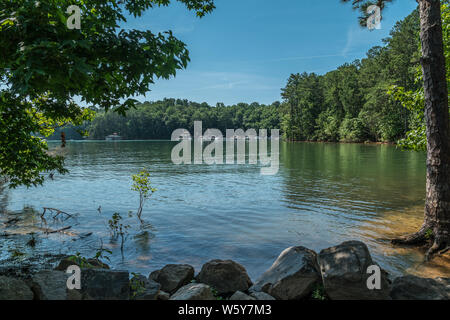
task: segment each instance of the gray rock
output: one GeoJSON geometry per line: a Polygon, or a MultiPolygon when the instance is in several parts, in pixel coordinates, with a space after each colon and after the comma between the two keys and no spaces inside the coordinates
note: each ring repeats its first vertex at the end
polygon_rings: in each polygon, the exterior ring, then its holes
{"type": "Polygon", "coordinates": [[[320,275],[315,252],[304,247],[299,246],[289,248],[283,251],[270,268],[256,281],[255,285],[250,288],[250,292],[264,292],[279,300],[293,300],[302,299],[312,292],[314,286],[320,279],[320,275]]]}
{"type": "Polygon", "coordinates": [[[229,300],[240,300],[244,301],[245,300],[256,300],[255,298],[248,295],[240,291],[237,291],[231,296],[229,300]]]}
{"type": "Polygon", "coordinates": [[[211,287],[205,284],[199,283],[192,283],[187,285],[180,288],[175,294],[170,297],[170,300],[216,300],[212,292],[211,287]]]}
{"type": "Polygon", "coordinates": [[[165,301],[170,299],[170,294],[166,292],[162,291],[160,291],[157,299],[160,300],[165,301]]]}
{"type": "Polygon", "coordinates": [[[31,288],[35,295],[35,299],[40,300],[68,300],[68,295],[67,282],[69,275],[62,271],[50,270],[42,270],[32,276],[31,282],[31,288]]]}
{"type": "Polygon", "coordinates": [[[134,275],[130,281],[130,285],[131,285],[133,281],[137,281],[141,283],[140,285],[144,286],[151,281],[153,281],[140,274],[134,274],[134,275]]]}
{"type": "Polygon", "coordinates": [[[4,276],[0,276],[0,300],[33,300],[34,295],[30,288],[25,284],[25,282],[19,279],[4,276]]]}
{"type": "Polygon", "coordinates": [[[394,279],[390,295],[393,300],[446,300],[450,299],[450,278],[438,279],[422,278],[409,275],[408,276],[400,277],[394,279]]]}
{"type": "Polygon", "coordinates": [[[435,280],[443,284],[448,288],[446,289],[450,289],[450,278],[436,278],[435,280]]]}
{"type": "Polygon", "coordinates": [[[387,274],[384,270],[381,270],[381,289],[369,290],[367,283],[367,279],[373,274],[367,273],[369,266],[377,265],[373,261],[366,245],[359,241],[348,241],[337,246],[325,249],[320,252],[318,259],[323,281],[324,289],[328,297],[333,300],[383,300],[388,299],[390,290],[390,283],[388,279],[387,274]]]}
{"type": "Polygon", "coordinates": [[[167,292],[171,294],[177,291],[178,289],[192,281],[194,277],[194,269],[192,266],[184,264],[180,264],[178,265],[168,265],[156,272],[154,272],[148,277],[151,279],[161,284],[161,290],[167,292]]]}
{"type": "Polygon", "coordinates": [[[136,297],[135,299],[139,301],[142,300],[157,300],[159,295],[159,292],[154,291],[156,290],[149,289],[145,289],[145,291],[137,296],[136,297]]]}
{"type": "Polygon", "coordinates": [[[161,286],[160,284],[154,281],[150,280],[145,284],[145,288],[148,289],[153,290],[159,294],[159,293],[161,286]]]}
{"type": "Polygon", "coordinates": [[[81,269],[81,291],[84,299],[95,300],[128,300],[130,292],[129,279],[129,275],[128,271],[120,271],[100,269],[81,269]]]}
{"type": "Polygon", "coordinates": [[[244,267],[236,262],[229,260],[213,260],[204,264],[200,272],[197,277],[198,281],[209,285],[213,288],[220,294],[230,294],[239,291],[247,291],[252,284],[252,283],[244,267]]]}
{"type": "Polygon", "coordinates": [[[161,285],[155,281],[147,279],[144,275],[137,275],[132,279],[130,281],[130,287],[133,292],[133,285],[138,285],[137,293],[131,292],[136,300],[157,300],[160,292],[161,285]],[[136,284],[137,281],[140,284],[136,284]]]}
{"type": "Polygon", "coordinates": [[[136,300],[157,300],[159,296],[160,290],[161,285],[153,281],[152,281],[148,283],[145,288],[145,292],[137,296],[136,300]]]}
{"type": "Polygon", "coordinates": [[[254,292],[249,295],[257,300],[265,301],[276,300],[275,298],[268,294],[264,292],[254,292]]]}
{"type": "Polygon", "coordinates": [[[158,281],[159,273],[160,275],[161,270],[158,270],[151,272],[149,276],[149,280],[158,281]]]}
{"type": "Polygon", "coordinates": [[[67,290],[67,300],[74,300],[76,301],[84,299],[80,291],[75,289],[71,290],[67,290]]]}

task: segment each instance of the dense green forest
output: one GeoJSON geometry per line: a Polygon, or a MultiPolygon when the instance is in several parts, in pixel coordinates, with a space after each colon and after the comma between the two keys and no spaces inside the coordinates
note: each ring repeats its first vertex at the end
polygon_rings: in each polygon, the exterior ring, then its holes
{"type": "Polygon", "coordinates": [[[421,83],[415,80],[420,62],[419,19],[418,12],[414,11],[411,15],[395,25],[388,38],[384,40],[384,46],[376,46],[369,50],[366,58],[342,66],[322,76],[312,73],[294,74],[289,78],[287,86],[283,90],[282,95],[285,100],[283,106],[281,127],[287,139],[294,140],[343,141],[348,142],[377,141],[395,141],[404,136],[415,124],[417,117],[414,113],[405,108],[388,93],[392,85],[400,86],[408,90],[415,90],[421,87],[421,83]]]}
{"type": "Polygon", "coordinates": [[[282,92],[283,102],[276,102],[270,105],[240,103],[229,107],[219,102],[216,106],[177,99],[166,99],[162,101],[140,103],[124,117],[115,112],[98,112],[94,120],[79,127],[64,127],[56,131],[52,138],[58,140],[61,130],[65,132],[67,139],[81,139],[80,131],[84,131],[90,139],[103,139],[108,135],[116,132],[126,139],[168,139],[176,128],[192,129],[194,120],[202,120],[205,128],[217,128],[223,131],[227,128],[280,128],[285,138],[291,140],[361,142],[368,141],[394,142],[404,137],[411,130],[422,125],[422,120],[415,111],[405,108],[392,93],[393,86],[398,86],[413,92],[420,89],[423,83],[418,79],[420,62],[419,20],[418,11],[414,12],[395,25],[387,39],[383,40],[383,46],[376,46],[368,51],[366,58],[346,64],[321,76],[313,73],[292,74],[282,92]]]}
{"type": "Polygon", "coordinates": [[[185,128],[193,132],[194,121],[203,121],[203,128],[217,128],[224,132],[228,128],[280,128],[280,103],[276,102],[269,106],[256,103],[250,104],[241,103],[233,106],[225,106],[219,103],[214,108],[205,103],[196,103],[185,100],[165,99],[163,101],[147,102],[136,105],[135,109],[128,111],[126,117],[114,112],[103,113],[98,112],[94,120],[80,127],[67,127],[57,130],[52,138],[59,139],[61,129],[66,133],[66,139],[82,139],[80,131],[84,131],[90,139],[105,139],[105,136],[118,132],[124,139],[170,139],[173,131],[179,128],[185,128]]]}

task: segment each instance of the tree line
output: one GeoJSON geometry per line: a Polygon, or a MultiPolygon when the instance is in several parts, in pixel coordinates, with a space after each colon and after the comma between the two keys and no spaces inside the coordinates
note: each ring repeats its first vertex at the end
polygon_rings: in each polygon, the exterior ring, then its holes
{"type": "Polygon", "coordinates": [[[394,26],[389,37],[383,40],[383,45],[371,48],[365,58],[341,66],[323,75],[312,73],[292,74],[282,90],[283,102],[275,102],[270,105],[240,103],[229,107],[220,102],[216,106],[179,99],[165,99],[161,101],[139,103],[124,116],[114,112],[98,111],[94,119],[80,126],[67,126],[59,129],[48,139],[59,139],[61,131],[65,132],[67,139],[81,139],[83,132],[90,139],[102,139],[113,133],[118,133],[125,139],[170,139],[172,131],[181,127],[192,131],[194,120],[203,121],[204,127],[224,130],[230,128],[280,129],[285,139],[293,141],[363,142],[395,142],[406,137],[407,133],[424,124],[417,111],[406,108],[393,92],[393,86],[399,87],[406,91],[418,91],[422,86],[421,81],[417,79],[420,72],[419,16],[416,10],[394,26]]]}
{"type": "Polygon", "coordinates": [[[141,139],[170,139],[173,131],[180,128],[188,129],[192,134],[194,121],[203,121],[203,128],[216,128],[224,132],[227,128],[260,129],[280,128],[280,102],[276,102],[270,105],[263,105],[256,103],[249,104],[241,103],[231,106],[226,106],[220,102],[214,107],[204,103],[199,103],[178,99],[165,99],[160,101],[137,104],[134,109],[128,111],[126,117],[114,112],[97,112],[96,116],[91,122],[87,122],[82,126],[75,127],[71,126],[57,130],[51,138],[59,139],[61,130],[65,132],[67,139],[82,139],[80,132],[85,132],[89,139],[98,139],[103,140],[108,134],[117,133],[124,139],[136,140],[141,139]]]}
{"type": "Polygon", "coordinates": [[[394,26],[389,37],[383,40],[384,45],[371,48],[368,52],[366,58],[345,64],[336,69],[321,76],[313,73],[291,74],[286,87],[281,91],[284,99],[284,111],[281,116],[282,129],[287,139],[292,140],[332,141],[355,142],[373,141],[392,142],[404,137],[409,130],[416,125],[416,115],[401,104],[389,90],[394,86],[400,86],[408,90],[416,90],[422,86],[416,79],[418,69],[420,65],[419,16],[417,10],[394,26]]]}

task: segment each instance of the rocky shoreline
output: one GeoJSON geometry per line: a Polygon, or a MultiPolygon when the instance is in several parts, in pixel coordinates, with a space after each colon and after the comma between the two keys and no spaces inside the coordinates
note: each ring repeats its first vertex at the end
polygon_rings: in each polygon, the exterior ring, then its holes
{"type": "Polygon", "coordinates": [[[283,251],[270,268],[253,283],[242,265],[230,260],[212,260],[204,264],[196,276],[193,266],[183,264],[172,264],[152,272],[147,276],[119,270],[110,270],[107,265],[97,260],[91,260],[88,268],[81,268],[81,290],[68,290],[67,281],[70,275],[66,273],[67,267],[76,263],[66,257],[62,258],[56,267],[27,274],[0,270],[0,300],[392,300],[450,300],[450,278],[429,279],[412,276],[404,276],[393,279],[373,261],[366,245],[358,241],[348,241],[334,247],[325,249],[318,253],[301,246],[287,248],[283,251]],[[380,271],[377,278],[376,270],[380,271]]]}

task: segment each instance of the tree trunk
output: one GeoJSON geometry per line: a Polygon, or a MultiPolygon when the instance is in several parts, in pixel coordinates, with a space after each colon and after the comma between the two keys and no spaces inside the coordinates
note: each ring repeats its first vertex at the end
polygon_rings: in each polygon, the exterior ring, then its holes
{"type": "Polygon", "coordinates": [[[394,243],[407,244],[419,244],[431,240],[435,240],[427,255],[428,259],[438,252],[447,250],[450,243],[450,153],[448,92],[446,80],[446,71],[443,42],[440,0],[418,0],[420,13],[420,36],[422,48],[422,56],[421,60],[424,84],[425,104],[425,113],[427,140],[427,169],[425,215],[424,223],[419,232],[406,238],[394,241],[394,243]]]}

